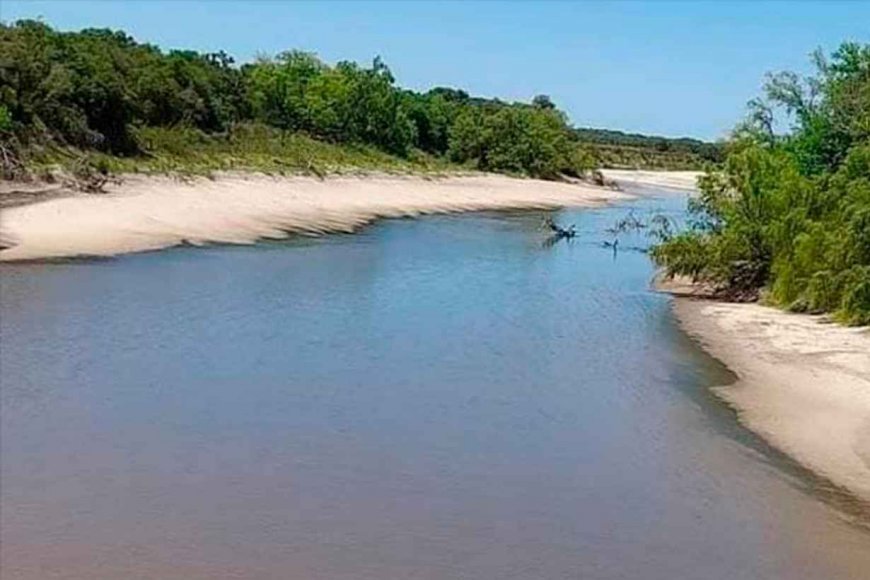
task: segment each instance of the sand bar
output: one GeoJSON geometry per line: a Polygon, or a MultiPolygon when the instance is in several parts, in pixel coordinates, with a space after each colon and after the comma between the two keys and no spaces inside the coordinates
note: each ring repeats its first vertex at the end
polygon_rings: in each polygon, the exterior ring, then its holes
{"type": "Polygon", "coordinates": [[[697,178],[704,173],[697,171],[651,171],[606,169],[601,171],[605,178],[613,181],[622,186],[637,186],[662,188],[681,191],[694,191],[697,187],[697,178]]]}
{"type": "Polygon", "coordinates": [[[818,316],[794,314],[755,304],[733,304],[678,296],[673,307],[682,325],[701,345],[738,375],[738,381],[732,385],[715,387],[715,392],[735,408],[744,424],[793,458],[865,502],[870,502],[870,329],[843,327],[818,316]]]}
{"type": "Polygon", "coordinates": [[[5,209],[0,217],[0,237],[8,248],[0,252],[0,260],[6,261],[85,256],[109,256],[129,252],[153,250],[182,244],[233,243],[241,244],[286,237],[290,233],[351,232],[379,218],[480,210],[590,206],[628,198],[627,194],[582,183],[553,182],[492,175],[474,175],[437,178],[391,176],[331,177],[323,180],[305,177],[275,177],[247,174],[225,174],[212,179],[200,178],[184,181],[167,177],[127,176],[120,185],[110,186],[105,194],[76,195],[5,209]]]}

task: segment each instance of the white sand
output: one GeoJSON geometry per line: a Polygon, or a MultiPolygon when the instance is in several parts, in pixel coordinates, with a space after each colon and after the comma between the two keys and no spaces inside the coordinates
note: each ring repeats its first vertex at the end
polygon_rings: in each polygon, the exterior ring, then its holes
{"type": "Polygon", "coordinates": [[[735,384],[716,388],[716,393],[736,408],[741,420],[750,428],[801,463],[866,501],[870,501],[870,329],[846,328],[813,316],[793,314],[754,304],[729,304],[683,297],[676,299],[675,311],[684,328],[714,356],[731,368],[740,378],[735,384]]]}
{"type": "Polygon", "coordinates": [[[165,177],[130,176],[103,195],[78,195],[4,210],[0,219],[0,237],[13,247],[0,252],[1,261],[83,256],[104,256],[169,247],[186,242],[195,244],[216,243],[252,243],[259,239],[285,237],[288,232],[317,233],[354,230],[378,218],[490,209],[589,206],[629,197],[620,192],[578,183],[561,183],[487,175],[478,175],[432,179],[390,176],[334,177],[324,180],[302,177],[274,177],[236,174],[183,182],[165,177]]]}
{"type": "Polygon", "coordinates": [[[635,185],[664,188],[685,191],[695,190],[697,186],[697,178],[703,173],[696,171],[643,171],[608,169],[601,172],[608,179],[614,181],[621,186],[635,185]]]}

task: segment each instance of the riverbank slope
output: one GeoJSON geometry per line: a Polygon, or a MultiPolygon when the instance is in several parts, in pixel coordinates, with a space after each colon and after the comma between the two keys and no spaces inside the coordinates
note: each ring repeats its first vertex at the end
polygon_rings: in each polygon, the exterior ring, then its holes
{"type": "Polygon", "coordinates": [[[790,313],[755,304],[736,304],[679,296],[675,299],[674,310],[683,328],[709,352],[738,375],[737,383],[714,388],[716,394],[733,406],[744,424],[793,458],[870,505],[870,329],[838,326],[822,317],[790,313]]]}
{"type": "Polygon", "coordinates": [[[274,177],[261,174],[226,174],[210,179],[204,177],[182,180],[176,178],[133,175],[124,178],[121,183],[108,186],[105,194],[81,194],[5,209],[0,222],[0,239],[7,248],[0,252],[0,260],[6,261],[87,256],[105,256],[164,248],[186,243],[252,243],[261,239],[279,239],[291,233],[315,234],[352,231],[379,218],[480,210],[590,206],[631,197],[625,193],[580,182],[556,182],[483,174],[440,177],[375,175],[330,177],[323,179],[298,176],[274,177]]]}

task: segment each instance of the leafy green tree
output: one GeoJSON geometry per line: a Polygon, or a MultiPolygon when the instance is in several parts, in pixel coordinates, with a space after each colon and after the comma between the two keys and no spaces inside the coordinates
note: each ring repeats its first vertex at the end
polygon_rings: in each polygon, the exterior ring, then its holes
{"type": "Polygon", "coordinates": [[[299,51],[290,51],[279,54],[275,59],[263,57],[246,72],[252,106],[256,118],[286,131],[309,131],[312,127],[311,115],[306,102],[306,95],[310,84],[328,69],[314,54],[299,51]]]}
{"type": "Polygon", "coordinates": [[[405,109],[411,121],[414,125],[417,137],[416,146],[422,150],[437,155],[442,155],[448,152],[449,146],[450,127],[458,113],[460,105],[452,102],[440,92],[432,91],[423,95],[419,95],[407,90],[404,94],[405,102],[405,109]]]}
{"type": "Polygon", "coordinates": [[[486,107],[469,107],[458,115],[451,130],[450,147],[451,157],[460,162],[474,161],[481,170],[516,172],[546,178],[555,178],[563,174],[577,174],[580,169],[577,165],[577,150],[570,137],[565,116],[554,109],[538,107],[500,105],[490,109],[486,107]]]}
{"type": "Polygon", "coordinates": [[[815,54],[816,75],[803,79],[790,72],[769,76],[764,98],[751,102],[749,118],[738,128],[722,170],[709,173],[701,182],[701,195],[690,203],[692,227],[655,248],[652,256],[672,274],[686,275],[713,284],[720,293],[733,298],[750,299],[762,295],[773,302],[799,311],[832,312],[846,323],[870,324],[870,101],[870,47],[846,43],[828,58],[815,54]],[[788,133],[778,136],[772,131],[777,112],[782,110],[793,125],[788,133]]]}

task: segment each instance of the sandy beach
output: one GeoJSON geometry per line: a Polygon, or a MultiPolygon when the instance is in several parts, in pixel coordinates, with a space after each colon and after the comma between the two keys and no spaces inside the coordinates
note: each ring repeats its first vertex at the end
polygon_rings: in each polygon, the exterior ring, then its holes
{"type": "Polygon", "coordinates": [[[744,424],[796,460],[866,502],[870,502],[870,329],[842,327],[821,317],[789,313],[756,304],[734,304],[677,296],[673,309],[684,329],[710,353],[739,376],[736,384],[716,387],[714,392],[735,408],[744,424]]]}
{"type": "Polygon", "coordinates": [[[5,209],[0,220],[0,236],[9,247],[0,253],[0,260],[6,261],[85,256],[109,256],[123,253],[159,249],[181,244],[252,243],[260,239],[280,239],[291,233],[315,234],[353,231],[379,218],[493,209],[591,206],[630,197],[623,193],[582,183],[553,182],[492,175],[477,175],[436,178],[385,176],[310,178],[238,174],[182,181],[167,177],[128,176],[120,185],[110,186],[105,194],[76,195],[5,209]]]}
{"type": "Polygon", "coordinates": [[[692,191],[696,189],[698,177],[704,173],[697,171],[663,171],[606,169],[601,171],[607,180],[611,180],[620,185],[629,185],[662,188],[680,191],[692,191]]]}

